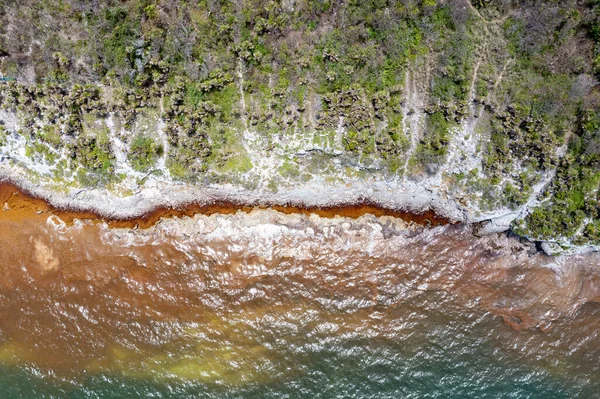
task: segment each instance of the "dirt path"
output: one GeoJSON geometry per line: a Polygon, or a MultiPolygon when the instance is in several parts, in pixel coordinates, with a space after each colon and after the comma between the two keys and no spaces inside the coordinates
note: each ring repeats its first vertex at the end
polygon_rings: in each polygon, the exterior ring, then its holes
{"type": "Polygon", "coordinates": [[[404,134],[410,138],[410,146],[405,155],[403,180],[406,181],[408,176],[408,171],[410,160],[416,151],[421,131],[423,130],[424,109],[424,100],[417,89],[416,80],[414,76],[414,72],[408,69],[406,73],[405,82],[405,86],[406,94],[405,99],[406,103],[404,104],[402,125],[404,134]]]}

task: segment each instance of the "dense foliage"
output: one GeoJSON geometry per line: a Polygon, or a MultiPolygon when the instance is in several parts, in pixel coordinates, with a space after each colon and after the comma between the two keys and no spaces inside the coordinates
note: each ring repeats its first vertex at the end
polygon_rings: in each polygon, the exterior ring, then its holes
{"type": "MultiPolygon", "coordinates": [[[[347,158],[390,175],[416,179],[441,173],[457,131],[474,125],[469,134],[479,137],[477,149],[481,167],[442,176],[456,192],[477,193],[468,199],[483,211],[503,207],[517,209],[538,196],[534,188],[556,173],[556,178],[540,190],[539,205],[518,225],[518,231],[533,238],[571,238],[581,242],[599,242],[598,186],[599,104],[597,77],[600,73],[600,1],[423,0],[202,0],[195,2],[168,0],[81,1],[77,0],[4,0],[0,8],[0,71],[4,77],[0,92],[3,108],[18,113],[23,119],[21,134],[29,140],[28,154],[48,163],[58,162],[57,176],[76,169],[86,184],[104,184],[118,178],[113,172],[115,159],[104,119],[123,128],[128,160],[135,170],[149,174],[163,155],[171,177],[180,180],[223,179],[254,168],[244,153],[243,131],[258,131],[268,145],[283,137],[308,135],[322,148],[342,129],[341,147],[347,158]],[[154,132],[160,122],[168,139],[164,146],[154,132]],[[64,149],[71,155],[66,159],[58,159],[64,149]]],[[[278,169],[284,177],[299,175],[291,158],[278,169]]]]}

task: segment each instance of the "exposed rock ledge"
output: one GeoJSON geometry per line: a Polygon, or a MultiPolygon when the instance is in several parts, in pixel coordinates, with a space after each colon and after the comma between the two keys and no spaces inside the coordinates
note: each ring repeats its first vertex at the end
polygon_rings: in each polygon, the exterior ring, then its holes
{"type": "MultiPolygon", "coordinates": [[[[152,179],[131,195],[121,196],[104,188],[78,188],[58,187],[50,180],[39,180],[35,183],[27,175],[27,169],[5,162],[0,165],[0,181],[13,183],[31,195],[43,199],[56,208],[77,211],[89,211],[106,218],[123,220],[143,216],[158,208],[179,208],[191,203],[200,204],[208,204],[225,201],[242,205],[262,205],[266,206],[283,205],[305,208],[317,208],[342,206],[360,203],[371,203],[385,209],[402,211],[419,214],[432,210],[439,217],[455,223],[473,224],[475,234],[482,235],[504,232],[510,230],[511,223],[520,213],[514,212],[501,215],[493,214],[477,214],[463,205],[442,190],[437,190],[422,183],[410,181],[400,183],[374,180],[358,180],[336,185],[313,181],[293,186],[275,193],[259,189],[250,189],[232,184],[222,185],[193,185],[152,179]]],[[[541,247],[548,252],[556,252],[556,248],[547,244],[541,247]]]]}
{"type": "MultiPolygon", "coordinates": [[[[56,183],[39,181],[34,183],[26,176],[27,170],[18,166],[1,163],[0,168],[0,182],[8,182],[16,185],[32,196],[42,199],[55,208],[76,211],[90,211],[103,218],[123,220],[131,219],[146,215],[159,208],[180,208],[190,204],[206,205],[221,202],[228,202],[245,206],[273,206],[280,205],[307,208],[340,207],[361,203],[370,203],[384,209],[419,214],[432,210],[438,218],[451,222],[472,225],[474,234],[480,236],[511,231],[511,224],[524,210],[516,212],[482,214],[462,205],[454,198],[443,191],[430,188],[422,182],[407,181],[400,184],[373,180],[362,181],[358,180],[336,185],[313,181],[295,186],[275,193],[258,189],[250,189],[232,184],[222,185],[195,185],[171,182],[154,179],[129,196],[121,196],[104,188],[74,188],[62,187],[57,191],[56,183]]],[[[574,246],[566,248],[554,242],[539,242],[539,248],[549,255],[562,255],[600,251],[597,246],[574,246]]]]}
{"type": "Polygon", "coordinates": [[[139,217],[157,208],[163,207],[178,208],[190,203],[207,204],[223,201],[236,203],[242,205],[284,205],[311,208],[342,206],[360,203],[371,203],[386,209],[404,211],[418,214],[433,210],[437,216],[453,222],[467,223],[480,221],[453,198],[414,182],[405,182],[400,186],[386,181],[358,180],[336,185],[312,181],[305,183],[299,183],[275,193],[266,190],[256,189],[252,190],[241,186],[230,184],[193,185],[153,179],[137,189],[132,195],[121,196],[104,188],[78,188],[60,187],[59,191],[55,182],[40,180],[34,183],[26,176],[27,171],[21,167],[2,163],[0,167],[0,181],[13,183],[35,197],[42,198],[56,208],[83,211],[91,211],[103,217],[114,219],[125,219],[139,217]]]}

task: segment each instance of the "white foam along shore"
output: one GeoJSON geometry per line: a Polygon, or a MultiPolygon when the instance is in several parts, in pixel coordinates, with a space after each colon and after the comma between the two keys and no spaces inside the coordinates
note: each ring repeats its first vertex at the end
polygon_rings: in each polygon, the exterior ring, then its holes
{"type": "MultiPolygon", "coordinates": [[[[284,205],[305,208],[331,207],[367,203],[387,209],[419,214],[431,210],[438,216],[454,222],[478,226],[474,231],[478,236],[509,231],[513,220],[519,216],[519,212],[502,212],[497,210],[493,213],[482,214],[463,205],[457,199],[434,187],[430,187],[422,182],[390,182],[383,180],[351,180],[338,185],[312,181],[281,189],[275,193],[259,189],[251,189],[231,184],[196,185],[153,179],[130,195],[121,196],[104,188],[82,188],[58,187],[52,180],[36,178],[34,183],[28,175],[28,170],[19,165],[13,165],[4,160],[0,162],[0,181],[14,184],[32,196],[42,199],[58,209],[92,212],[103,218],[124,220],[139,217],[161,207],[180,208],[192,203],[206,205],[222,202],[227,202],[247,206],[261,205],[265,206],[284,205]]],[[[550,242],[542,242],[541,249],[549,255],[573,255],[600,251],[596,246],[566,246],[550,242]]]]}

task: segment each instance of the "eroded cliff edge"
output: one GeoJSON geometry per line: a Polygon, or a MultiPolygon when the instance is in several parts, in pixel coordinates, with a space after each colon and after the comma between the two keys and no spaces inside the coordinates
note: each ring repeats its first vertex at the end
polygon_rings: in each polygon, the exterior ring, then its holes
{"type": "Polygon", "coordinates": [[[480,233],[509,230],[543,243],[548,253],[582,248],[595,249],[600,241],[600,217],[598,204],[600,107],[598,87],[598,6],[591,2],[427,1],[203,1],[190,5],[171,1],[71,2],[5,2],[0,8],[0,69],[3,77],[0,86],[0,173],[7,179],[61,207],[93,210],[110,217],[137,216],[154,207],[231,200],[249,204],[338,205],[366,201],[388,208],[420,212],[430,209],[452,220],[468,223],[486,222],[477,228],[480,233]]]}

